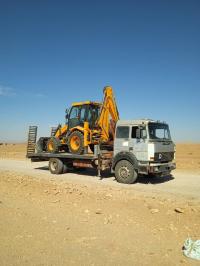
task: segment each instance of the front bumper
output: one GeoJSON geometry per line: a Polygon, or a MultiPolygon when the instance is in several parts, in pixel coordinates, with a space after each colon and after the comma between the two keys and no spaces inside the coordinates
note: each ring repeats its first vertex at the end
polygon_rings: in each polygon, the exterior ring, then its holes
{"type": "Polygon", "coordinates": [[[139,173],[144,174],[164,174],[162,175],[169,174],[172,170],[176,169],[176,164],[175,162],[161,163],[153,163],[149,162],[148,164],[139,164],[139,173]]]}

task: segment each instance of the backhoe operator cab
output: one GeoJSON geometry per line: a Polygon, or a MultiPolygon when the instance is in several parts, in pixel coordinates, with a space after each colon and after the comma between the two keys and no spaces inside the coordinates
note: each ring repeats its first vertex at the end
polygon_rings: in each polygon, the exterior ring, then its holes
{"type": "Polygon", "coordinates": [[[73,128],[77,126],[79,126],[83,127],[84,126],[84,122],[88,122],[89,124],[89,126],[92,130],[95,126],[95,123],[99,115],[100,109],[100,103],[94,102],[83,102],[81,103],[74,103],[70,110],[66,109],[66,124],[68,125],[68,129],[73,128]]]}
{"type": "Polygon", "coordinates": [[[177,167],[173,161],[175,156],[175,145],[172,140],[170,134],[169,128],[167,124],[163,122],[146,119],[139,120],[132,120],[128,121],[120,120],[117,122],[114,143],[114,157],[112,167],[118,180],[122,182],[130,178],[130,183],[132,183],[137,179],[137,175],[140,174],[148,175],[151,174],[160,176],[170,174],[171,170],[175,169],[177,167]]]}

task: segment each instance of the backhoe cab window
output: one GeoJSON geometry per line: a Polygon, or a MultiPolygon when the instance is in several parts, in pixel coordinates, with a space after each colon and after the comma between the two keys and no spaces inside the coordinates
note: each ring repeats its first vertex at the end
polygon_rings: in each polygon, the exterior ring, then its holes
{"type": "Polygon", "coordinates": [[[93,126],[94,126],[95,123],[99,116],[100,107],[98,106],[90,106],[89,108],[88,115],[88,119],[87,119],[90,125],[93,126]]]}
{"type": "Polygon", "coordinates": [[[118,126],[116,132],[116,138],[129,138],[129,127],[125,126],[118,126]]]}
{"type": "Polygon", "coordinates": [[[80,119],[81,121],[85,121],[85,120],[86,106],[82,106],[82,108],[80,110],[80,119]]]}
{"type": "Polygon", "coordinates": [[[70,114],[70,119],[77,118],[78,118],[79,114],[79,107],[77,106],[78,107],[73,107],[70,114]]]}

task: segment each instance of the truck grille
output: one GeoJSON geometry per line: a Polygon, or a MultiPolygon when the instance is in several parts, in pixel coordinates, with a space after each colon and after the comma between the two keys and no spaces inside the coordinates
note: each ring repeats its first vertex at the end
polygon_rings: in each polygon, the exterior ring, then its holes
{"type": "Polygon", "coordinates": [[[160,152],[154,154],[154,160],[157,162],[168,162],[173,160],[174,158],[174,152],[161,152],[159,153],[160,152]]]}

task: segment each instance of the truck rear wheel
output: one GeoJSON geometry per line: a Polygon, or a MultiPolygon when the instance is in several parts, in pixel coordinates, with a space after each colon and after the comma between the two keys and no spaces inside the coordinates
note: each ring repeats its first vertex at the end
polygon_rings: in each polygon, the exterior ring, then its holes
{"type": "Polygon", "coordinates": [[[84,139],[83,134],[79,131],[75,131],[71,133],[69,137],[68,144],[69,151],[74,154],[82,154],[84,151],[84,139]]]}
{"type": "Polygon", "coordinates": [[[49,161],[49,169],[52,174],[62,174],[63,172],[63,167],[64,167],[63,163],[60,159],[56,158],[51,158],[49,161]]]}
{"type": "Polygon", "coordinates": [[[120,183],[131,184],[135,182],[138,176],[138,175],[134,168],[133,164],[126,160],[122,160],[118,162],[115,167],[115,174],[116,180],[120,183]]]}

